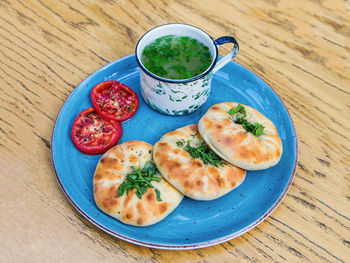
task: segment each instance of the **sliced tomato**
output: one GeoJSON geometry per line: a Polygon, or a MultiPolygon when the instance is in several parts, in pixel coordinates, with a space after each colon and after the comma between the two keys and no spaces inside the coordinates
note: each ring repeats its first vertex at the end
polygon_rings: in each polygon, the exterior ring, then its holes
{"type": "Polygon", "coordinates": [[[137,95],[132,89],[125,85],[117,81],[104,81],[95,86],[91,92],[91,97],[92,103],[94,107],[100,115],[106,118],[115,120],[120,121],[124,121],[128,119],[135,114],[138,108],[139,104],[139,100],[137,95]]]}
{"type": "Polygon", "coordinates": [[[121,137],[123,132],[121,123],[117,121],[111,120],[106,119],[100,116],[94,108],[90,107],[80,113],[74,122],[71,134],[74,145],[82,152],[88,154],[101,154],[105,152],[112,147],[116,145],[119,141],[121,137]]]}

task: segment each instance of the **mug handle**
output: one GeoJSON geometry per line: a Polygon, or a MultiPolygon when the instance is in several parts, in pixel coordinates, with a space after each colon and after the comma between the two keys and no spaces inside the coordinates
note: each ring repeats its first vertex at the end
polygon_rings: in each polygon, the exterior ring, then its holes
{"type": "Polygon", "coordinates": [[[237,54],[239,50],[239,46],[237,42],[234,37],[228,36],[224,36],[219,38],[214,41],[217,46],[219,46],[226,43],[233,43],[234,45],[233,49],[225,56],[221,59],[220,59],[216,65],[213,70],[213,73],[217,72],[220,69],[233,59],[237,54]]]}

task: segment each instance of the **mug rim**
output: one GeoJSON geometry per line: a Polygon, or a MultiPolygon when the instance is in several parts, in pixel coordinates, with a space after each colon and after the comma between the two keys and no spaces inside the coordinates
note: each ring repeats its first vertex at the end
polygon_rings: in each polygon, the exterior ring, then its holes
{"type": "Polygon", "coordinates": [[[199,79],[210,73],[216,65],[218,57],[218,49],[216,44],[214,40],[208,33],[201,29],[195,26],[187,24],[181,23],[167,23],[169,24],[165,24],[157,26],[145,32],[142,36],[138,41],[135,49],[135,53],[136,61],[139,66],[143,71],[143,72],[152,77],[156,79],[164,82],[173,83],[186,83],[194,81],[199,79]],[[137,52],[140,42],[144,37],[146,35],[150,32],[158,28],[166,26],[170,26],[168,25],[182,25],[194,28],[200,31],[209,37],[212,41],[215,50],[215,54],[210,67],[200,74],[188,79],[172,79],[164,78],[154,74],[144,67],[144,66],[140,60],[140,59],[137,52]]]}

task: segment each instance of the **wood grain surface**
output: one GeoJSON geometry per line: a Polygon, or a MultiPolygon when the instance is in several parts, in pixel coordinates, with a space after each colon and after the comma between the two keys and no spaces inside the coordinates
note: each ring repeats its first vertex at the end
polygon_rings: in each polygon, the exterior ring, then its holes
{"type": "MultiPolygon", "coordinates": [[[[206,1],[66,0],[0,0],[0,164],[1,168],[0,261],[5,262],[350,262],[350,24],[350,2],[339,0],[309,0],[206,1]],[[235,60],[260,76],[279,94],[289,110],[294,121],[299,139],[299,164],[294,182],[287,196],[271,216],[257,227],[240,237],[222,244],[202,249],[185,251],[168,251],[144,248],[117,239],[94,227],[75,210],[64,196],[55,177],[50,158],[50,142],[55,119],[66,98],[80,82],[96,70],[109,62],[133,53],[138,39],[149,29],[169,22],[182,22],[200,27],[215,38],[225,35],[234,35],[240,44],[240,52],[235,60]]],[[[222,54],[230,50],[227,46],[220,49],[222,54]]]]}

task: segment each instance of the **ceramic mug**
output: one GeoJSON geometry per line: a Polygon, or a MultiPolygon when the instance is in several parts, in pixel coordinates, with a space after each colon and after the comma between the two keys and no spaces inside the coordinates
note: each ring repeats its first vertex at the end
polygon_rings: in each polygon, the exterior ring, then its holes
{"type": "Polygon", "coordinates": [[[211,83],[213,74],[233,59],[237,55],[239,48],[237,41],[233,37],[229,36],[221,37],[215,40],[205,32],[198,28],[187,24],[166,24],[154,28],[144,34],[140,39],[137,44],[135,53],[137,62],[141,69],[141,85],[142,95],[147,104],[152,108],[158,112],[170,115],[183,115],[188,114],[196,110],[205,103],[210,93],[211,83]],[[166,35],[187,36],[195,39],[208,47],[212,55],[212,63],[204,72],[192,78],[180,80],[169,79],[158,76],[146,69],[142,63],[141,58],[143,50],[146,46],[158,38],[166,35]],[[233,49],[228,54],[218,61],[218,46],[226,43],[234,43],[233,49]]]}

